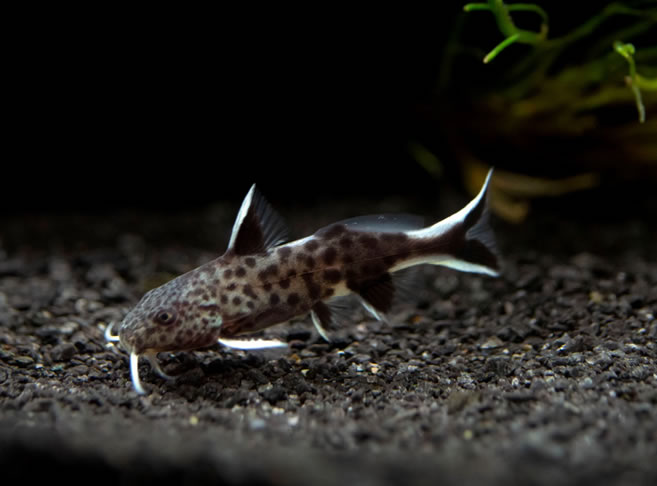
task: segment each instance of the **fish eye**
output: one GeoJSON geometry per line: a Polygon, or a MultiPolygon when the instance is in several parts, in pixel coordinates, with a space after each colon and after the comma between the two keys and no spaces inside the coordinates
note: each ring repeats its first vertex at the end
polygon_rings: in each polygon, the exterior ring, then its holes
{"type": "Polygon", "coordinates": [[[169,325],[176,321],[176,313],[171,310],[164,310],[158,312],[155,316],[155,320],[158,324],[165,325],[169,325]]]}

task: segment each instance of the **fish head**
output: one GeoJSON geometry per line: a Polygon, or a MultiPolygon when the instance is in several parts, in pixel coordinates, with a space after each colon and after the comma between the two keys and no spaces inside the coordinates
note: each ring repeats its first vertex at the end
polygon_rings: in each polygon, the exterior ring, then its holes
{"type": "Polygon", "coordinates": [[[130,353],[139,355],[170,351],[188,350],[211,345],[216,341],[222,321],[220,310],[216,304],[209,302],[208,297],[190,288],[188,275],[183,275],[146,293],[138,303],[124,318],[119,328],[119,340],[123,348],[130,353]]]}

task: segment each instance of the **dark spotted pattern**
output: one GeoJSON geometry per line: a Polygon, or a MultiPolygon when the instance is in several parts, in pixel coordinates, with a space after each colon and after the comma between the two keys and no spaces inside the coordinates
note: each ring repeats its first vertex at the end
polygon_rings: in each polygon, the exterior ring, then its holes
{"type": "Polygon", "coordinates": [[[309,255],[306,255],[303,259],[307,268],[311,270],[316,266],[316,261],[314,257],[309,255]]]}
{"type": "Polygon", "coordinates": [[[246,284],[245,286],[244,284],[243,291],[244,295],[251,298],[252,299],[257,299],[257,296],[250,284],[246,284]]]}
{"type": "MultiPolygon", "coordinates": [[[[266,233],[241,231],[235,242],[235,248],[223,256],[173,280],[145,295],[137,307],[127,315],[120,329],[120,339],[126,349],[136,352],[182,350],[212,345],[219,336],[230,337],[262,329],[315,309],[322,322],[330,320],[330,312],[321,300],[353,292],[358,294],[373,308],[383,313],[390,311],[395,290],[389,271],[410,260],[415,263],[437,255],[445,255],[472,261],[496,270],[497,260],[490,243],[468,235],[469,231],[484,215],[483,204],[478,204],[462,223],[454,224],[446,233],[433,237],[416,238],[402,232],[373,232],[359,231],[355,222],[333,224],[304,240],[273,248],[264,244],[266,233]],[[157,324],[158,316],[165,316],[164,312],[176,315],[174,320],[164,319],[168,325],[157,324]]],[[[249,210],[244,219],[244,225],[255,225],[255,215],[249,210]]]]}
{"type": "Polygon", "coordinates": [[[317,240],[313,239],[310,240],[304,244],[304,249],[311,253],[318,249],[319,248],[319,244],[317,240]]]}
{"type": "Polygon", "coordinates": [[[258,279],[262,282],[266,282],[270,280],[275,278],[278,274],[278,264],[270,264],[264,269],[258,273],[258,279]]]}
{"type": "Polygon", "coordinates": [[[324,250],[322,254],[322,258],[323,262],[327,265],[333,265],[336,261],[338,253],[337,252],[336,248],[332,246],[330,246],[324,250]]]}
{"type": "Polygon", "coordinates": [[[321,288],[319,284],[315,281],[313,273],[306,273],[302,275],[302,279],[306,288],[308,295],[313,301],[318,299],[321,294],[321,288]]]}

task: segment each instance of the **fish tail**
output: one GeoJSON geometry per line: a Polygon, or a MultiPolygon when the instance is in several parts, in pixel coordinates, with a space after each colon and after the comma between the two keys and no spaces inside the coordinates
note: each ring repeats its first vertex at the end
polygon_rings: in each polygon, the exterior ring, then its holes
{"type": "Polygon", "coordinates": [[[493,170],[491,168],[478,195],[460,211],[430,227],[421,230],[416,235],[427,241],[431,241],[430,246],[439,249],[434,256],[430,258],[429,263],[445,266],[461,271],[487,274],[493,276],[499,275],[500,267],[494,234],[489,224],[489,214],[487,202],[489,184],[493,170]]]}

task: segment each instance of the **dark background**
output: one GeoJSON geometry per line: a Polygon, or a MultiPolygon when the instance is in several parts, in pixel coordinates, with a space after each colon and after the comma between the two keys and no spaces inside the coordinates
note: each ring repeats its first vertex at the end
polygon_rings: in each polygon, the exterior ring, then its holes
{"type": "MultiPolygon", "coordinates": [[[[447,170],[444,182],[460,187],[457,163],[432,119],[437,108],[433,97],[444,51],[464,2],[452,1],[414,8],[378,7],[369,9],[333,8],[234,7],[202,11],[178,10],[85,12],[54,12],[54,21],[43,11],[30,30],[16,37],[15,68],[9,69],[11,111],[0,201],[3,213],[61,210],[90,211],[139,207],[169,209],[201,206],[219,200],[240,200],[254,181],[270,199],[280,203],[322,202],[345,196],[432,195],[440,186],[409,156],[408,141],[430,139],[447,170]]],[[[505,58],[485,67],[476,56],[459,65],[455,80],[455,98],[494,82],[505,68],[505,58]]],[[[490,13],[471,13],[460,39],[484,53],[502,39],[490,13]]],[[[580,2],[574,11],[570,2],[549,2],[554,36],[582,22],[605,5],[601,2],[580,2]]],[[[525,28],[536,28],[536,17],[521,19],[525,28]]],[[[508,59],[527,48],[514,45],[508,59]]]]}

